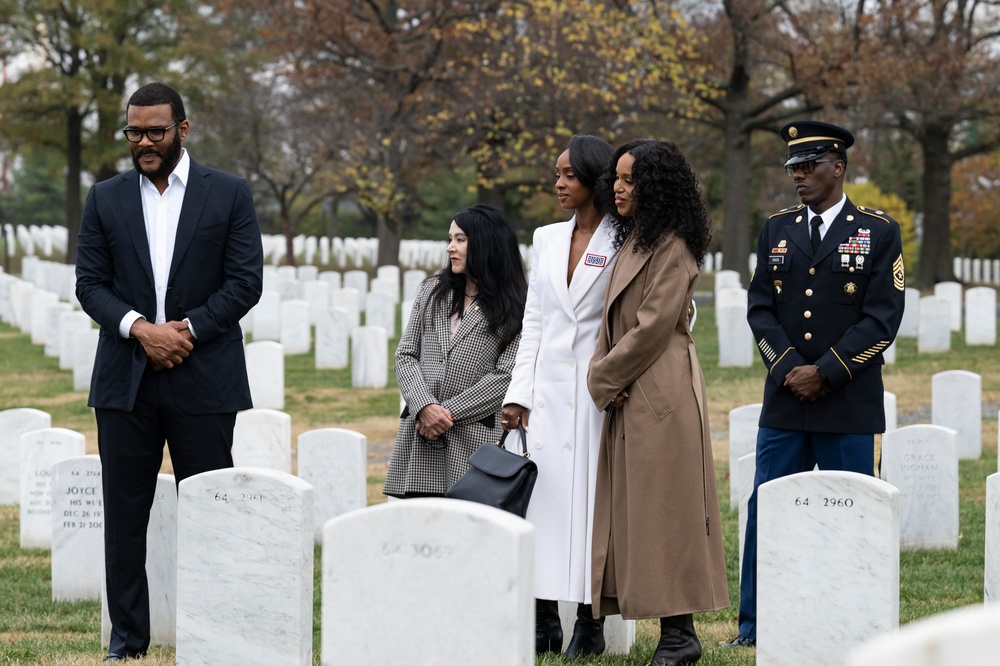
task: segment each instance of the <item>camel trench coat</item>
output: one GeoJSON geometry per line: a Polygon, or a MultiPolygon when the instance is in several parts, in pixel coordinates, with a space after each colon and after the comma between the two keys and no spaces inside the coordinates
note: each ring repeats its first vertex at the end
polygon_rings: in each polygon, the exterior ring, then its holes
{"type": "Polygon", "coordinates": [[[696,260],[682,239],[671,233],[651,251],[633,253],[634,239],[628,238],[620,251],[606,291],[604,317],[588,376],[588,386],[597,406],[606,410],[598,466],[593,533],[592,599],[595,615],[619,614],[628,619],[664,617],[726,608],[729,604],[717,492],[708,420],[704,379],[689,330],[692,294],[699,274],[696,260]],[[624,389],[629,395],[620,408],[611,407],[617,393],[624,389]]]}

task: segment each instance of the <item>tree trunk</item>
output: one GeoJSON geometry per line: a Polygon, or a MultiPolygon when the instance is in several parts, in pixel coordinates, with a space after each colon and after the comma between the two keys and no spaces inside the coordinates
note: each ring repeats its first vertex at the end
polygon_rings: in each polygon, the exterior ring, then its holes
{"type": "Polygon", "coordinates": [[[280,211],[280,220],[282,232],[285,239],[286,251],[286,264],[290,266],[297,266],[294,250],[294,245],[293,241],[295,232],[295,226],[292,221],[291,216],[291,212],[286,204],[283,203],[280,211]]]}
{"type": "Polygon", "coordinates": [[[65,261],[69,264],[75,264],[77,239],[80,229],[82,213],[81,194],[82,146],[82,136],[83,116],[77,107],[67,108],[67,167],[65,179],[66,187],[65,217],[68,236],[67,251],[65,261]]]}
{"type": "Polygon", "coordinates": [[[381,213],[377,215],[376,223],[377,237],[379,242],[378,251],[378,266],[399,264],[399,253],[402,225],[398,223],[391,222],[385,215],[381,213]]]}
{"type": "Polygon", "coordinates": [[[329,200],[329,217],[327,221],[327,236],[332,239],[333,238],[339,236],[339,203],[340,199],[336,196],[332,196],[329,200]]]}
{"type": "Polygon", "coordinates": [[[502,189],[496,187],[488,188],[481,184],[477,184],[477,201],[478,203],[491,205],[499,210],[506,216],[506,203],[504,193],[502,189]]]}
{"type": "Polygon", "coordinates": [[[744,129],[743,114],[734,110],[743,108],[743,104],[736,104],[725,116],[725,142],[722,247],[723,253],[723,269],[737,271],[743,284],[748,284],[749,280],[748,256],[750,251],[748,215],[751,183],[750,162],[750,132],[744,129]]]}
{"type": "Polygon", "coordinates": [[[919,139],[923,155],[924,168],[922,180],[924,217],[923,224],[923,235],[920,248],[917,284],[928,289],[938,282],[955,280],[951,258],[950,227],[951,171],[953,160],[949,150],[949,132],[947,123],[925,125],[919,139]]]}

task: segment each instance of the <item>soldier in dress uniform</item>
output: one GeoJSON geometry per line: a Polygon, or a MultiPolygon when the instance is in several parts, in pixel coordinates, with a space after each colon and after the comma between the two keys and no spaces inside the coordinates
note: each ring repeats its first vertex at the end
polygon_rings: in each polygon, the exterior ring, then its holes
{"type": "Polygon", "coordinates": [[[848,150],[855,138],[842,127],[818,121],[792,121],[780,130],[788,146],[785,166],[802,204],[780,211],[767,219],[757,244],[757,264],[748,289],[748,320],[767,373],[756,448],[756,471],[753,493],[749,501],[742,570],[738,636],[725,646],[748,647],[756,644],[757,488],[767,481],[814,468],[851,471],[874,476],[874,434],[885,431],[882,375],[883,351],[894,340],[904,309],[904,271],[899,224],[882,211],[856,205],[842,193],[848,150]]]}

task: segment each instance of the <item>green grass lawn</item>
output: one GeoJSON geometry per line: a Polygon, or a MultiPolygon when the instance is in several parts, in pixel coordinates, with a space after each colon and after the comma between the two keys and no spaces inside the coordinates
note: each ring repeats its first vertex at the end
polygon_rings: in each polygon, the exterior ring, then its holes
{"type": "MultiPolygon", "coordinates": [[[[98,602],[52,603],[48,550],[20,550],[17,508],[0,506],[0,664],[100,664],[100,607],[98,602]]],[[[997,413],[983,414],[983,455],[979,461],[960,461],[960,545],[957,551],[902,552],[899,590],[901,623],[957,607],[983,602],[985,478],[997,470],[997,413]]],[[[286,357],[286,410],[293,420],[293,435],[319,427],[349,427],[367,434],[371,448],[389,446],[398,416],[399,396],[393,377],[385,390],[352,390],[349,371],[315,371],[311,355],[286,357]]],[[[88,452],[96,452],[96,428],[84,393],[72,391],[72,377],[29,341],[28,337],[0,324],[0,408],[31,407],[50,412],[53,425],[80,431],[88,437],[88,452]]],[[[951,369],[967,369],[983,376],[983,402],[1000,403],[1000,355],[995,348],[966,348],[959,335],[954,335],[952,353],[917,356],[913,339],[898,341],[897,363],[885,369],[886,389],[896,394],[900,417],[930,405],[930,378],[934,373],[951,369]]],[[[719,368],[713,309],[701,306],[695,336],[707,380],[720,500],[728,507],[728,476],[727,419],[729,409],[760,401],[763,372],[761,368],[719,368]]],[[[723,650],[716,645],[736,634],[738,513],[725,509],[722,514],[732,606],[724,611],[696,615],[697,627],[706,651],[701,663],[710,666],[754,664],[753,650],[723,650]]],[[[630,655],[597,657],[573,663],[627,666],[647,664],[659,631],[655,621],[640,621],[637,644],[630,655]]],[[[316,550],[314,621],[314,663],[320,663],[320,551],[316,550]]],[[[368,469],[369,502],[382,501],[380,490],[385,471],[384,464],[374,463],[368,469]]],[[[174,654],[171,648],[155,647],[146,664],[173,664],[174,654]]],[[[547,665],[570,663],[552,655],[537,661],[547,665]]]]}

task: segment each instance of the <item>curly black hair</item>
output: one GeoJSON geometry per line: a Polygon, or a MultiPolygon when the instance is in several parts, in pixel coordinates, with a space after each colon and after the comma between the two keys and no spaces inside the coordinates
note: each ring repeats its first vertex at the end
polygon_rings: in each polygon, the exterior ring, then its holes
{"type": "Polygon", "coordinates": [[[635,234],[634,252],[653,250],[668,233],[674,232],[685,241],[699,265],[704,261],[712,235],[712,225],[702,197],[700,187],[690,166],[676,145],[671,142],[640,139],[625,143],[615,151],[607,172],[600,185],[606,192],[613,191],[618,162],[622,155],[629,153],[633,156],[632,177],[634,188],[632,196],[632,210],[630,216],[622,216],[613,210],[615,232],[614,245],[619,249],[631,234],[635,234]]]}

